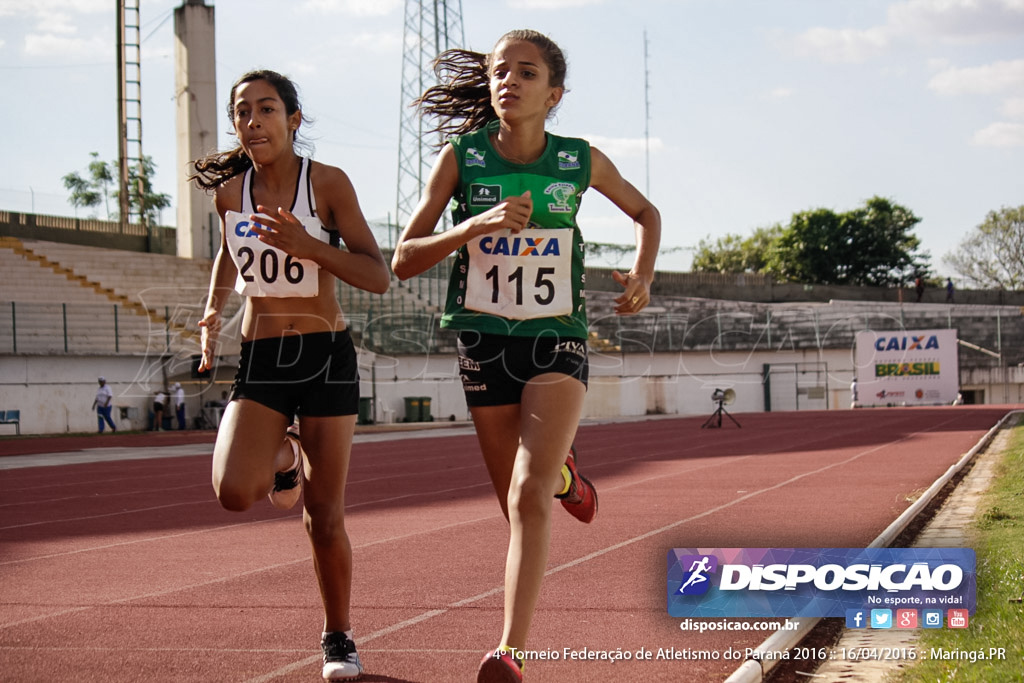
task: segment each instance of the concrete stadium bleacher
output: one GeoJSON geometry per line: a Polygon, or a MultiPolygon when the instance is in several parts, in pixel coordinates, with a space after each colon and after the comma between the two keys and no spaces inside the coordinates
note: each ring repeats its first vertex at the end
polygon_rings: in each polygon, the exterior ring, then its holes
{"type": "Polygon", "coordinates": [[[858,331],[957,328],[959,338],[969,344],[961,349],[961,366],[992,366],[993,356],[970,347],[976,346],[1001,355],[1001,365],[1015,365],[1024,362],[1024,346],[1009,341],[1024,338],[1024,316],[1020,307],[947,304],[906,304],[882,302],[846,301],[786,303],[771,304],[675,296],[653,296],[652,306],[638,316],[625,317],[614,315],[614,292],[587,291],[588,312],[592,335],[608,341],[611,349],[629,353],[716,350],[726,351],[852,349],[858,331]]]}
{"type": "MultiPolygon", "coordinates": [[[[0,304],[12,307],[10,314],[0,312],[0,348],[21,353],[63,353],[114,352],[124,353],[183,352],[198,353],[198,323],[205,305],[212,261],[53,242],[0,237],[0,266],[8,277],[0,293],[0,304]]],[[[386,295],[373,295],[338,281],[337,292],[356,343],[397,352],[455,350],[453,336],[440,342],[435,332],[448,281],[431,273],[405,283],[394,278],[386,295]]],[[[233,294],[223,315],[227,320],[236,314],[244,300],[233,294]]]]}
{"type": "Polygon", "coordinates": [[[9,352],[37,354],[66,353],[121,353],[136,354],[196,352],[198,339],[195,322],[202,310],[200,291],[206,292],[202,265],[174,257],[2,237],[0,241],[0,264],[5,274],[0,303],[5,309],[0,317],[0,347],[9,352]],[[141,265],[124,266],[127,258],[135,261],[136,256],[141,265]],[[168,287],[162,284],[161,275],[168,272],[168,287]]]}
{"type": "Polygon", "coordinates": [[[152,310],[183,305],[201,306],[207,292],[212,261],[204,259],[186,259],[160,254],[152,254],[40,241],[23,241],[27,248],[53,262],[64,265],[90,281],[100,283],[118,296],[140,303],[152,310]]]}
{"type": "MultiPolygon", "coordinates": [[[[173,351],[198,349],[198,321],[204,306],[212,261],[5,237],[0,242],[0,263],[6,275],[0,301],[15,306],[19,353],[52,353],[115,349],[119,352],[149,353],[165,344],[173,351]]],[[[596,350],[614,352],[851,348],[858,330],[955,328],[968,344],[963,353],[965,363],[990,364],[990,355],[970,350],[971,345],[998,352],[1006,364],[1024,363],[1024,348],[1004,341],[1024,336],[1024,318],[1019,307],[852,301],[769,303],[698,298],[679,295],[654,295],[650,309],[638,316],[626,317],[614,315],[616,291],[587,291],[592,344],[596,350]]],[[[454,335],[437,328],[447,289],[447,262],[405,283],[393,278],[389,293],[374,296],[339,281],[338,296],[357,342],[368,349],[388,353],[454,353],[454,335]]],[[[12,326],[7,313],[0,317],[0,346],[12,348],[12,326]]],[[[234,295],[224,316],[234,315],[243,300],[234,295]]]]}

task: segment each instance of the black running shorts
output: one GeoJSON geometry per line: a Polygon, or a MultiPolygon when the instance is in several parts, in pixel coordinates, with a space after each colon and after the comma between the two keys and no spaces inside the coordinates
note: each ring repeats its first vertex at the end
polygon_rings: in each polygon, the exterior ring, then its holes
{"type": "MultiPolygon", "coordinates": [[[[589,372],[587,345],[583,339],[550,336],[534,337],[520,337],[490,334],[464,330],[458,334],[458,364],[467,403],[470,407],[520,404],[523,389],[527,382],[542,374],[554,373],[573,378],[587,385],[589,372]]],[[[554,381],[564,381],[564,377],[554,381]]]]}
{"type": "Polygon", "coordinates": [[[357,357],[349,330],[336,332],[322,332],[307,334],[293,334],[242,342],[239,366],[230,396],[231,400],[243,398],[258,402],[290,418],[296,416],[326,417],[358,414],[359,386],[357,357]]]}

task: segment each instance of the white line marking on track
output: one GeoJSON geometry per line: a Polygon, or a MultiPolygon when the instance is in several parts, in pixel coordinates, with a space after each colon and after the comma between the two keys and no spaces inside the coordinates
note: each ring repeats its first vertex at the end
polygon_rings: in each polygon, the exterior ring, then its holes
{"type": "MultiPolygon", "coordinates": [[[[900,439],[861,451],[849,458],[797,475],[778,483],[738,497],[728,502],[606,547],[552,568],[544,572],[546,577],[582,564],[689,523],[722,511],[764,493],[777,490],[802,479],[852,462],[862,457],[913,437],[913,433],[900,439]]],[[[365,643],[443,615],[454,609],[466,606],[503,592],[504,584],[477,595],[453,602],[442,608],[427,611],[415,616],[356,639],[358,643],[365,643]]],[[[249,680],[245,683],[266,683],[298,669],[320,661],[321,657],[310,657],[249,680]]]]}

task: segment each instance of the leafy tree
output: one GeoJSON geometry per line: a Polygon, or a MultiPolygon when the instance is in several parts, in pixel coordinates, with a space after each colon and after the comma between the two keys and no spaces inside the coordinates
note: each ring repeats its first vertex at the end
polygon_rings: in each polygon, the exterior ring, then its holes
{"type": "Polygon", "coordinates": [[[887,199],[876,196],[868,200],[863,208],[849,212],[849,242],[851,249],[847,279],[850,284],[884,286],[912,281],[917,276],[927,279],[930,273],[929,254],[920,250],[921,241],[911,233],[921,219],[908,209],[887,199]]]}
{"type": "MultiPolygon", "coordinates": [[[[119,218],[119,212],[111,212],[109,205],[110,195],[119,200],[120,194],[118,189],[111,191],[111,187],[116,185],[119,165],[116,161],[109,163],[100,161],[98,153],[92,151],[87,178],[73,172],[63,176],[64,187],[70,191],[69,200],[74,207],[93,207],[103,203],[107,220],[119,218]]],[[[155,166],[151,157],[145,156],[142,160],[142,170],[134,166],[129,168],[128,194],[130,211],[142,215],[147,223],[154,224],[158,222],[160,210],[170,206],[171,199],[169,194],[154,192],[151,180],[155,174],[155,166]]]]}
{"type": "Polygon", "coordinates": [[[698,244],[691,267],[696,272],[743,273],[755,273],[763,271],[767,263],[767,255],[772,245],[782,232],[782,227],[777,225],[766,228],[758,228],[753,235],[745,239],[739,235],[729,234],[717,239],[713,244],[706,239],[702,239],[698,244]]]}
{"type": "Polygon", "coordinates": [[[102,202],[104,206],[107,219],[110,219],[109,201],[110,187],[115,182],[111,167],[105,162],[98,160],[98,152],[91,152],[92,161],[88,164],[88,177],[84,178],[77,173],[72,172],[63,177],[63,185],[70,191],[69,202],[76,207],[96,207],[102,202]]]}
{"type": "Polygon", "coordinates": [[[793,214],[789,225],[772,245],[769,252],[766,270],[780,280],[796,282],[830,284],[846,260],[848,250],[845,241],[839,237],[843,230],[841,216],[828,209],[816,209],[793,214]]]}
{"type": "Polygon", "coordinates": [[[151,225],[157,224],[161,210],[170,206],[171,201],[170,194],[154,192],[151,179],[155,176],[155,165],[150,156],[143,156],[142,161],[142,171],[141,176],[138,168],[134,166],[129,168],[129,180],[128,184],[129,196],[129,205],[132,211],[136,211],[145,217],[145,222],[151,225]]]}
{"type": "Polygon", "coordinates": [[[731,273],[753,272],[770,274],[782,281],[816,284],[885,286],[912,281],[918,275],[925,278],[929,276],[928,253],[919,252],[920,242],[911,232],[920,219],[909,210],[887,199],[875,196],[862,207],[843,213],[821,208],[794,214],[788,225],[760,228],[748,239],[729,234],[712,244],[707,240],[700,241],[692,266],[695,271],[731,273]]]}
{"type": "Polygon", "coordinates": [[[820,284],[886,286],[907,282],[919,275],[925,278],[929,276],[928,253],[919,251],[920,240],[910,232],[920,219],[909,210],[887,199],[876,196],[868,200],[863,207],[839,214],[827,209],[817,209],[794,214],[789,224],[771,247],[765,271],[785,281],[820,284]]]}
{"type": "Polygon", "coordinates": [[[997,211],[990,211],[982,224],[963,240],[955,252],[946,256],[943,260],[975,288],[996,288],[1018,290],[1024,288],[1024,205],[1014,208],[1005,207],[997,211]]]}

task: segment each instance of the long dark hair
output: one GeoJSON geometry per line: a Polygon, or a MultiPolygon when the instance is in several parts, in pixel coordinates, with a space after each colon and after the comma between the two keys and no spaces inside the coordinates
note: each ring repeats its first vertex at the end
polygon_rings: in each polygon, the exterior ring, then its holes
{"type": "MultiPolygon", "coordinates": [[[[438,84],[430,87],[411,104],[418,108],[422,116],[437,119],[432,131],[440,133],[441,145],[450,136],[467,134],[498,118],[491,104],[489,85],[489,72],[491,64],[491,55],[460,49],[442,52],[434,62],[434,71],[438,79],[438,84]]],[[[550,73],[549,86],[564,88],[567,69],[564,53],[555,42],[542,33],[526,28],[505,33],[496,43],[495,48],[504,42],[527,41],[538,47],[550,73]]]]}
{"type": "MultiPolygon", "coordinates": [[[[214,152],[191,162],[194,172],[188,178],[202,188],[208,190],[216,189],[226,181],[252,167],[252,162],[239,145],[226,152],[214,152]]],[[[255,81],[264,80],[274,88],[284,104],[288,117],[301,109],[296,86],[289,78],[277,72],[263,69],[250,71],[244,74],[235,82],[231,89],[226,108],[229,120],[234,127],[235,103],[236,91],[241,85],[255,81]]],[[[298,147],[310,147],[307,143],[298,140],[298,131],[294,133],[293,144],[298,147]]],[[[301,121],[308,122],[304,114],[301,121]]]]}

